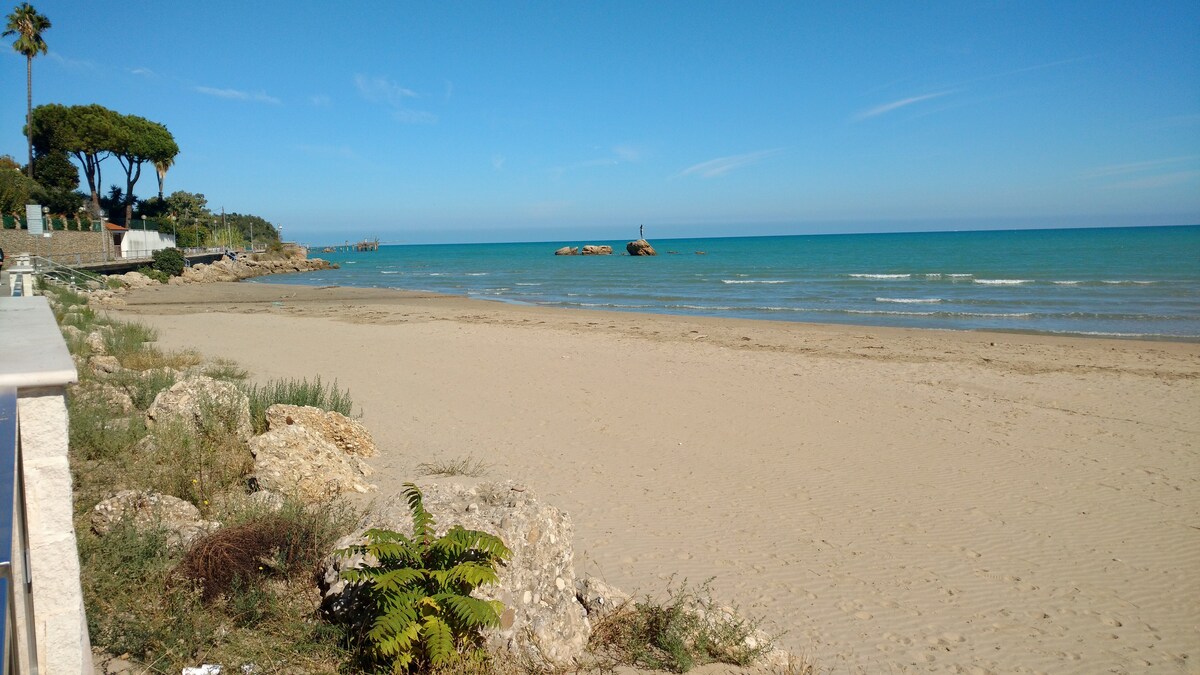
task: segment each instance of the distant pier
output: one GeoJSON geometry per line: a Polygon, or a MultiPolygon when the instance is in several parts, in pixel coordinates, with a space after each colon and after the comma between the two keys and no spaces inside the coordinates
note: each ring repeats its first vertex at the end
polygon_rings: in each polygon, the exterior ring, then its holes
{"type": "Polygon", "coordinates": [[[337,246],[328,246],[323,248],[322,252],[326,253],[341,252],[371,252],[378,251],[380,245],[379,238],[374,239],[365,239],[353,244],[347,241],[343,245],[337,246]]]}

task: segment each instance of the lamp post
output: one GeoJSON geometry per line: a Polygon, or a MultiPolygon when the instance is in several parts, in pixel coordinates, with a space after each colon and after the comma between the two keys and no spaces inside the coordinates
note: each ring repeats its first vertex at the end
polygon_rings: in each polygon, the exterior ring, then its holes
{"type": "Polygon", "coordinates": [[[143,233],[143,245],[148,246],[147,232],[146,223],[147,218],[145,214],[141,214],[142,227],[143,233]]]}

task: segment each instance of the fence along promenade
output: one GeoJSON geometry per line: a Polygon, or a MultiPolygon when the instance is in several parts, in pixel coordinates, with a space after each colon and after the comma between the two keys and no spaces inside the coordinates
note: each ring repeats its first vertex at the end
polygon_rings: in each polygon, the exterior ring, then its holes
{"type": "MultiPolygon", "coordinates": [[[[65,397],[66,386],[77,381],[77,371],[45,297],[28,295],[19,297],[0,296],[0,406],[0,538],[0,583],[4,600],[0,673],[92,674],[93,668],[80,582],[80,568],[73,522],[72,485],[68,456],[68,421],[65,397]]],[[[33,289],[23,284],[26,294],[33,289]]]]}

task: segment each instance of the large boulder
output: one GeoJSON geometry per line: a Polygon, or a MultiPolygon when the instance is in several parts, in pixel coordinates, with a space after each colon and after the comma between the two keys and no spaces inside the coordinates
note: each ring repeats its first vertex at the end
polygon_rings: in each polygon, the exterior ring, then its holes
{"type": "Polygon", "coordinates": [[[612,247],[608,245],[585,245],[582,250],[582,255],[611,255],[613,251],[612,247]]]}
{"type": "Polygon", "coordinates": [[[156,396],[147,413],[147,423],[151,426],[175,419],[196,433],[229,433],[242,442],[248,442],[253,434],[248,397],[233,384],[200,375],[194,375],[178,382],[156,396]]]}
{"type": "Polygon", "coordinates": [[[91,510],[90,523],[93,532],[101,536],[107,535],[121,523],[127,521],[138,530],[162,529],[166,532],[168,545],[185,547],[201,536],[219,527],[220,523],[203,519],[197,507],[186,501],[173,496],[147,491],[123,490],[99,503],[91,510]]]}
{"type": "Polygon", "coordinates": [[[629,255],[634,256],[653,256],[657,255],[655,250],[644,238],[626,243],[626,249],[629,255]]]}
{"type": "MultiPolygon", "coordinates": [[[[469,487],[457,484],[422,486],[425,509],[434,517],[440,535],[456,524],[500,536],[513,555],[499,571],[499,584],[480,587],[474,595],[487,600],[499,600],[504,606],[499,627],[484,632],[490,647],[512,651],[522,660],[552,666],[567,666],[584,655],[591,628],[584,608],[577,599],[572,545],[573,527],[567,513],[537,500],[525,487],[510,481],[469,487]]],[[[363,533],[371,527],[412,534],[411,512],[403,495],[392,495],[377,512],[367,515],[359,532],[338,541],[337,549],[364,542],[363,533]]],[[[362,559],[329,557],[321,583],[324,611],[338,619],[347,609],[343,595],[347,585],[339,576],[344,569],[362,564],[362,559]]]]}
{"type": "Polygon", "coordinates": [[[370,434],[362,424],[334,411],[327,411],[316,407],[276,404],[267,408],[266,415],[269,430],[294,425],[298,425],[311,431],[333,444],[345,454],[363,457],[370,457],[377,454],[377,447],[370,434]]]}
{"type": "Polygon", "coordinates": [[[131,289],[135,289],[158,285],[159,282],[137,271],[133,271],[118,275],[112,275],[121,281],[124,286],[131,289]]]}
{"type": "Polygon", "coordinates": [[[555,255],[561,256],[564,255],[579,255],[579,248],[575,247],[565,246],[560,248],[555,251],[555,255]]]}
{"type": "Polygon", "coordinates": [[[83,382],[69,387],[68,392],[70,396],[91,401],[101,401],[110,409],[123,414],[131,413],[135,407],[131,396],[124,390],[111,384],[86,378],[83,382]]]}
{"type": "Polygon", "coordinates": [[[366,479],[373,471],[358,457],[348,455],[316,432],[301,426],[284,424],[250,440],[250,448],[255,460],[255,478],[262,489],[293,496],[306,503],[320,503],[339,494],[352,492],[365,493],[375,488],[366,479]]]}

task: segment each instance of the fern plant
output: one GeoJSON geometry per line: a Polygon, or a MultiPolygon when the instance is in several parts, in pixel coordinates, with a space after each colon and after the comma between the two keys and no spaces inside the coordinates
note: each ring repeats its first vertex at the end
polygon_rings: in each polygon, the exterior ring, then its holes
{"type": "Polygon", "coordinates": [[[378,563],[342,572],[367,605],[360,627],[369,643],[366,656],[377,663],[388,664],[394,673],[452,665],[463,659],[483,660],[481,629],[498,625],[503,605],[498,601],[486,601],[470,596],[478,586],[498,582],[497,567],[512,554],[499,537],[456,525],[440,537],[436,536],[434,519],[424,508],[422,494],[415,484],[405,483],[404,495],[412,514],[413,536],[374,528],[366,532],[367,542],[337,551],[344,557],[364,554],[378,563]]]}

